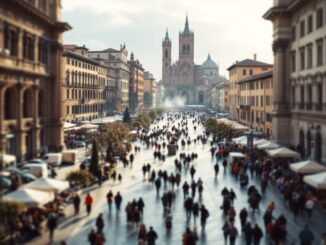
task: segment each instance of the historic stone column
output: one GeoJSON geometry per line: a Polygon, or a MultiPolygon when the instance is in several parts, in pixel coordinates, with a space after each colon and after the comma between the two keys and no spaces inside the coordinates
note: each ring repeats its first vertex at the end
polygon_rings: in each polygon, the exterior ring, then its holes
{"type": "Polygon", "coordinates": [[[4,21],[2,20],[0,20],[0,49],[4,49],[4,21]]]}
{"type": "Polygon", "coordinates": [[[39,64],[40,63],[39,56],[39,51],[40,53],[39,48],[39,39],[36,35],[34,38],[34,60],[35,64],[39,64]]]}
{"type": "Polygon", "coordinates": [[[23,85],[19,82],[16,86],[16,121],[17,119],[16,128],[16,151],[17,161],[21,161],[25,158],[26,150],[26,133],[24,129],[23,120],[23,85]]]}
{"type": "Polygon", "coordinates": [[[17,54],[18,59],[20,62],[23,58],[23,31],[24,30],[20,29],[18,31],[18,36],[17,41],[18,45],[17,54]]]}
{"type": "Polygon", "coordinates": [[[289,68],[287,63],[288,54],[288,50],[289,40],[281,38],[280,39],[276,39],[273,43],[274,60],[273,77],[273,115],[272,120],[273,126],[272,139],[278,143],[287,145],[290,144],[291,138],[291,121],[289,103],[290,91],[290,87],[289,68]]]}
{"type": "Polygon", "coordinates": [[[32,105],[32,109],[33,125],[31,129],[32,131],[32,136],[31,134],[32,140],[32,153],[33,157],[37,156],[38,155],[38,151],[40,148],[39,134],[40,134],[39,120],[38,113],[38,107],[39,101],[38,103],[39,98],[38,93],[39,95],[39,89],[38,85],[33,85],[32,92],[32,98],[33,96],[32,105]]]}

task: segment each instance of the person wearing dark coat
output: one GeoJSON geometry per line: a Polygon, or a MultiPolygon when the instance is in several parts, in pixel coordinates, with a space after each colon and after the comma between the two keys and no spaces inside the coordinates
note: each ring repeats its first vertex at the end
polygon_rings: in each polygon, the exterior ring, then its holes
{"type": "Polygon", "coordinates": [[[246,245],[251,245],[252,241],[253,231],[251,225],[251,224],[252,223],[248,222],[244,225],[243,230],[244,234],[246,243],[246,245]]]}
{"type": "Polygon", "coordinates": [[[247,221],[248,213],[246,209],[247,208],[243,208],[240,212],[239,216],[240,216],[241,228],[242,230],[245,225],[247,221]]]}
{"type": "Polygon", "coordinates": [[[97,232],[100,233],[102,233],[104,226],[104,221],[102,215],[102,213],[100,213],[97,218],[96,221],[97,232]]]}
{"type": "Polygon", "coordinates": [[[260,245],[260,241],[263,236],[263,232],[261,228],[256,224],[254,228],[253,229],[253,239],[254,245],[260,245]]]}
{"type": "Polygon", "coordinates": [[[150,228],[147,234],[147,239],[148,245],[155,245],[156,241],[158,237],[157,233],[154,231],[153,227],[150,227],[150,228]]]}

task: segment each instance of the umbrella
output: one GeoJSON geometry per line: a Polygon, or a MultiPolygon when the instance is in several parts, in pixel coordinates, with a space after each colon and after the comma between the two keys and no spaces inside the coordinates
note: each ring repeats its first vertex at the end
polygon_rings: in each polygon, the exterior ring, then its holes
{"type": "Polygon", "coordinates": [[[270,150],[275,149],[280,147],[279,145],[271,142],[269,142],[267,143],[258,145],[257,148],[259,149],[266,150],[270,150]]]}
{"type": "Polygon", "coordinates": [[[69,183],[68,181],[64,181],[47,178],[40,178],[24,186],[26,188],[44,191],[49,192],[54,192],[56,193],[61,192],[69,188],[69,183]]]}
{"type": "Polygon", "coordinates": [[[51,202],[54,198],[54,194],[53,193],[36,190],[30,189],[20,189],[15,191],[4,196],[4,200],[11,201],[18,201],[22,202],[28,207],[40,207],[47,203],[51,202]]]}
{"type": "Polygon", "coordinates": [[[280,148],[272,150],[268,150],[267,153],[268,155],[272,157],[289,158],[299,158],[300,156],[300,154],[299,153],[289,149],[285,147],[281,147],[283,148],[280,148]]]}
{"type": "Polygon", "coordinates": [[[322,173],[316,174],[305,176],[304,178],[304,182],[305,182],[309,185],[317,189],[322,189],[326,190],[326,172],[322,173]]]}
{"type": "Polygon", "coordinates": [[[77,125],[72,123],[66,122],[64,122],[64,127],[63,125],[64,129],[66,129],[71,128],[77,125]]]}
{"type": "Polygon", "coordinates": [[[312,174],[316,173],[325,172],[326,171],[326,167],[318,163],[311,160],[306,160],[308,161],[304,161],[290,164],[290,168],[295,172],[303,174],[312,174]]]}

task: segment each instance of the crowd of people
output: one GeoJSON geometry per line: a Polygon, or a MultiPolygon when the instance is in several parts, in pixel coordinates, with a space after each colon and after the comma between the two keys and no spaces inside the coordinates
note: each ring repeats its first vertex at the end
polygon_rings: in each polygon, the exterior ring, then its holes
{"type": "MultiPolygon", "coordinates": [[[[212,212],[203,197],[206,192],[206,176],[200,176],[200,155],[196,152],[190,150],[203,148],[211,152],[211,160],[212,176],[222,186],[226,173],[240,188],[236,190],[228,186],[223,186],[221,193],[221,197],[215,205],[220,207],[222,219],[219,227],[216,227],[216,232],[223,234],[225,244],[235,245],[241,238],[246,245],[273,244],[274,245],[291,244],[311,245],[315,243],[321,234],[315,234],[307,223],[295,237],[289,235],[289,229],[288,218],[277,210],[277,206],[274,202],[270,202],[267,208],[262,208],[261,202],[266,198],[266,191],[269,186],[278,190],[284,198],[284,203],[293,213],[294,218],[301,216],[306,220],[312,219],[315,205],[315,197],[312,193],[303,183],[301,178],[293,174],[282,160],[276,160],[268,158],[265,153],[257,149],[249,151],[246,147],[223,141],[203,129],[205,115],[191,111],[173,111],[160,118],[149,128],[138,131],[137,144],[143,147],[134,146],[134,151],[123,159],[122,163],[125,167],[130,164],[139,166],[139,173],[145,186],[149,186],[150,190],[154,193],[153,197],[161,201],[163,208],[163,220],[167,234],[172,230],[175,222],[174,211],[180,203],[177,199],[181,196],[184,212],[183,218],[185,223],[184,231],[180,238],[183,245],[195,245],[205,231],[207,222],[217,212],[212,212]],[[152,151],[152,161],[138,162],[136,154],[141,154],[142,150],[152,151]],[[248,157],[227,161],[229,152],[243,152],[248,157]],[[173,157],[174,169],[166,169],[165,161],[173,157]],[[176,146],[176,156],[167,149],[170,145],[176,146]],[[247,197],[247,203],[241,202],[236,193],[247,197]],[[218,174],[223,170],[224,176],[218,174]]],[[[138,245],[155,245],[158,239],[161,239],[155,229],[161,229],[157,223],[149,224],[144,215],[147,200],[140,196],[136,199],[124,201],[127,225],[137,230],[138,245]]],[[[96,220],[95,225],[88,235],[88,240],[91,245],[101,245],[111,238],[105,236],[105,225],[111,226],[105,222],[102,209],[96,220]]],[[[120,193],[109,190],[106,196],[108,207],[108,212],[112,212],[114,203],[116,212],[119,216],[123,198],[120,193]]],[[[91,215],[94,198],[89,192],[85,198],[84,202],[87,214],[91,215]]],[[[79,214],[80,196],[74,198],[75,214],[79,214]]],[[[219,196],[217,192],[208,194],[219,196]]],[[[326,245],[326,237],[321,244],[326,245]]]]}

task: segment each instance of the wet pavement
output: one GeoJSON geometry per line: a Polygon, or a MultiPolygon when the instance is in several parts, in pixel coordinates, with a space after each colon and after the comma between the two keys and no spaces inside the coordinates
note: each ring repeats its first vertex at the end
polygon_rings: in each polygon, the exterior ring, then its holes
{"type": "MultiPolygon", "coordinates": [[[[101,188],[96,188],[91,192],[94,202],[91,215],[87,217],[84,204],[82,206],[80,215],[72,216],[72,205],[67,207],[67,218],[60,224],[55,233],[55,242],[63,240],[70,244],[88,244],[88,234],[92,228],[95,228],[95,221],[99,213],[103,213],[105,223],[104,232],[107,244],[122,245],[137,244],[138,234],[138,227],[127,224],[124,208],[129,201],[142,197],[145,203],[143,222],[147,228],[152,225],[158,235],[157,244],[182,244],[182,235],[187,225],[185,212],[183,206],[184,200],[181,185],[186,180],[190,183],[191,178],[188,170],[182,169],[180,189],[176,189],[176,198],[172,207],[173,221],[172,230],[168,233],[165,227],[161,197],[164,189],[169,190],[169,186],[165,187],[162,182],[161,195],[157,197],[155,187],[143,179],[142,167],[144,163],[151,163],[153,170],[167,170],[168,174],[175,171],[174,161],[177,156],[167,157],[165,163],[153,159],[153,148],[147,149],[146,145],[137,142],[133,145],[141,146],[141,151],[136,153],[133,168],[124,168],[120,162],[116,170],[123,175],[122,183],[114,183],[110,180],[104,183],[101,188]],[[106,195],[110,189],[115,195],[118,190],[122,194],[123,200],[120,213],[117,213],[114,205],[111,212],[107,208],[106,195]]],[[[196,226],[199,239],[197,244],[224,244],[223,234],[221,229],[225,219],[221,209],[222,202],[221,191],[224,187],[233,188],[237,196],[234,204],[237,214],[234,225],[240,230],[239,212],[244,207],[249,208],[247,201],[247,189],[241,189],[238,181],[220,166],[220,171],[217,179],[214,178],[214,171],[213,167],[215,160],[211,158],[210,144],[203,145],[198,142],[182,149],[180,143],[177,155],[181,152],[190,153],[194,152],[198,154],[198,159],[191,163],[196,167],[195,180],[202,179],[204,184],[204,189],[201,202],[205,205],[210,214],[204,231],[200,228],[200,219],[195,226],[193,219],[189,224],[192,229],[196,226]]],[[[276,203],[275,217],[283,213],[287,219],[288,244],[299,244],[297,237],[304,224],[308,223],[312,228],[316,238],[316,244],[320,244],[320,236],[325,230],[326,215],[318,211],[314,212],[312,221],[305,216],[294,220],[291,212],[285,207],[280,193],[270,185],[262,200],[259,213],[254,214],[250,212],[248,217],[252,224],[257,223],[264,230],[262,216],[268,204],[272,201],[276,203]]],[[[203,132],[203,128],[198,126],[196,131],[193,130],[192,119],[188,119],[189,136],[193,139],[203,132]]],[[[48,244],[48,235],[44,234],[41,238],[34,239],[30,244],[48,244]]],[[[250,185],[259,185],[255,177],[250,177],[250,185]]],[[[245,244],[241,235],[235,244],[245,244]]],[[[268,240],[265,235],[260,244],[268,244],[268,240]]],[[[195,200],[198,201],[198,191],[195,200]]]]}

